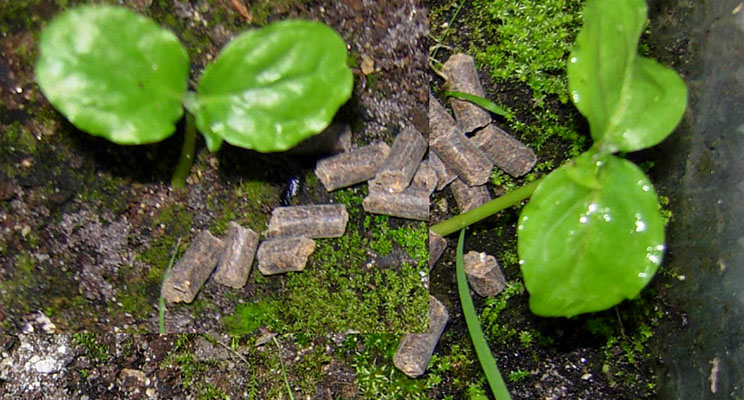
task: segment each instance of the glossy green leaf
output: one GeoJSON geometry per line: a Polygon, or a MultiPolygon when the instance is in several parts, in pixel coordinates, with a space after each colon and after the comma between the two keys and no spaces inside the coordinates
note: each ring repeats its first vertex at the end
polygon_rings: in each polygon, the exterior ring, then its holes
{"type": "Polygon", "coordinates": [[[572,316],[582,313],[604,310],[626,299],[635,297],[651,279],[660,263],[664,247],[664,228],[656,194],[650,182],[638,167],[626,160],[614,156],[585,153],[571,163],[561,167],[545,177],[521,213],[518,230],[520,263],[526,287],[530,295],[530,307],[535,314],[546,316],[572,316]],[[575,178],[590,175],[595,175],[598,187],[593,182],[575,178]]]}
{"type": "Polygon", "coordinates": [[[578,36],[570,57],[567,71],[571,96],[578,110],[588,119],[592,136],[599,145],[612,151],[635,151],[655,145],[669,135],[680,121],[686,107],[687,95],[685,84],[675,71],[637,53],[638,42],[646,19],[646,5],[644,0],[589,0],[584,10],[584,25],[578,36]]]}
{"type": "Polygon", "coordinates": [[[196,111],[197,125],[209,140],[210,151],[219,148],[221,138],[233,145],[264,152],[281,151],[291,148],[304,139],[323,130],[330,122],[340,106],[350,98],[353,82],[352,74],[346,63],[347,58],[346,45],[339,35],[324,24],[309,21],[291,20],[272,24],[264,28],[246,32],[229,43],[216,60],[207,67],[198,85],[198,107],[196,111]]]}
{"type": "Polygon", "coordinates": [[[140,144],[157,142],[171,135],[183,112],[182,99],[187,88],[189,65],[187,52],[175,36],[155,23],[124,8],[105,6],[86,6],[72,9],[55,18],[41,34],[39,45],[40,54],[35,70],[37,81],[48,100],[79,129],[119,144],[140,144]]]}

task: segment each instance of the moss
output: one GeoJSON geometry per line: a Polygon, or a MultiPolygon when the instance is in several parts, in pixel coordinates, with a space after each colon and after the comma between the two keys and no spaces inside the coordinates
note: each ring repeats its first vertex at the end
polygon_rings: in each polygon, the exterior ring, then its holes
{"type": "Polygon", "coordinates": [[[0,146],[4,147],[9,151],[13,152],[17,151],[25,153],[27,155],[32,155],[36,152],[38,140],[34,136],[31,131],[20,122],[18,121],[14,121],[8,126],[0,137],[0,146]]]}
{"type": "Polygon", "coordinates": [[[213,195],[208,196],[207,204],[210,210],[217,215],[214,221],[210,224],[209,229],[212,234],[219,236],[226,234],[230,222],[234,221],[246,228],[250,228],[257,232],[264,230],[270,214],[269,210],[279,203],[281,193],[278,187],[267,182],[249,179],[241,181],[236,185],[231,194],[225,196],[213,195]]]}
{"type": "MultiPolygon", "coordinates": [[[[398,400],[438,398],[443,392],[448,395],[443,399],[483,399],[477,394],[484,394],[485,379],[476,360],[474,350],[471,345],[461,346],[457,344],[449,346],[439,346],[437,353],[432,356],[425,376],[418,378],[410,378],[394,367],[392,361],[400,336],[392,334],[368,334],[364,335],[348,335],[342,344],[336,348],[334,356],[350,365],[354,371],[358,388],[361,398],[398,400]]],[[[451,342],[453,331],[446,330],[441,342],[451,342]]]]}
{"type": "Polygon", "coordinates": [[[517,329],[499,316],[507,307],[509,300],[516,296],[524,294],[524,286],[519,282],[513,282],[508,284],[506,289],[497,296],[487,298],[483,309],[480,316],[482,326],[489,343],[506,344],[509,340],[517,335],[517,329]]]}
{"type": "Polygon", "coordinates": [[[2,12],[0,12],[0,31],[5,32],[13,32],[19,30],[32,28],[39,18],[31,11],[38,8],[45,2],[42,0],[15,0],[11,1],[3,2],[2,12]]]}
{"type": "Polygon", "coordinates": [[[515,2],[496,2],[484,0],[473,0],[474,17],[470,21],[474,28],[470,50],[481,64],[489,68],[492,77],[498,82],[516,78],[527,85],[533,91],[533,98],[539,106],[543,104],[547,96],[557,96],[561,102],[566,103],[568,99],[567,83],[565,69],[567,58],[581,24],[581,12],[584,0],[550,0],[544,1],[530,0],[515,2]]]}
{"type": "Polygon", "coordinates": [[[356,381],[362,398],[391,400],[396,399],[427,399],[427,381],[420,379],[410,379],[392,365],[392,358],[399,339],[397,335],[385,334],[371,334],[369,335],[351,335],[346,338],[342,346],[339,356],[349,359],[356,376],[356,381]]]}
{"type": "Polygon", "coordinates": [[[640,298],[620,304],[616,313],[601,313],[588,318],[584,324],[586,329],[593,334],[605,340],[602,347],[603,361],[602,371],[611,385],[621,384],[643,392],[638,398],[650,398],[654,394],[655,387],[637,385],[637,377],[635,373],[627,372],[637,370],[640,362],[646,362],[650,360],[652,354],[649,350],[649,340],[653,337],[653,333],[664,316],[663,310],[651,300],[656,294],[647,289],[640,298]]]}
{"type": "Polygon", "coordinates": [[[237,336],[250,334],[256,329],[260,327],[266,327],[270,330],[275,330],[281,311],[276,302],[265,300],[255,303],[252,302],[238,305],[233,314],[223,318],[223,324],[228,333],[237,336]]]}
{"type": "Polygon", "coordinates": [[[197,386],[197,400],[230,400],[230,396],[229,396],[222,390],[218,388],[212,384],[207,382],[200,382],[197,386]]]}
{"type": "Polygon", "coordinates": [[[394,229],[390,231],[390,235],[396,243],[398,243],[407,253],[411,257],[417,262],[418,267],[425,268],[428,266],[429,253],[428,255],[428,229],[425,223],[421,222],[419,223],[394,229]]]}
{"type": "Polygon", "coordinates": [[[108,362],[110,357],[107,346],[98,340],[103,336],[96,333],[86,332],[72,333],[73,341],[79,346],[84,348],[89,359],[95,363],[102,364],[108,362]]]}
{"type": "Polygon", "coordinates": [[[375,247],[355,230],[340,238],[318,240],[316,250],[311,259],[311,263],[302,274],[292,274],[286,282],[287,297],[283,313],[287,325],[282,328],[288,331],[299,331],[322,335],[329,331],[345,331],[350,329],[367,332],[392,331],[424,331],[428,306],[428,296],[419,274],[419,268],[404,264],[398,269],[382,269],[371,264],[367,267],[367,248],[375,247]]]}
{"type": "Polygon", "coordinates": [[[250,11],[253,17],[253,21],[251,22],[258,24],[259,26],[264,25],[269,21],[269,17],[278,13],[285,12],[291,8],[296,8],[302,5],[310,2],[310,0],[257,0],[250,2],[250,11]]]}
{"type": "Polygon", "coordinates": [[[29,297],[29,292],[38,285],[39,279],[34,258],[30,255],[26,253],[17,254],[14,264],[15,268],[11,270],[10,274],[0,281],[0,304],[13,305],[14,311],[22,315],[33,311],[33,299],[29,297]]]}

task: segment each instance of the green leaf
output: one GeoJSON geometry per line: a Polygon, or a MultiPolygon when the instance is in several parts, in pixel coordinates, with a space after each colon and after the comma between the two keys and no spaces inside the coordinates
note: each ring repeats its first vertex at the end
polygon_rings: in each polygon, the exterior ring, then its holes
{"type": "Polygon", "coordinates": [[[445,91],[443,95],[447,96],[470,102],[488,111],[501,116],[505,117],[509,117],[509,112],[503,108],[499,106],[493,102],[483,97],[463,92],[455,91],[445,91]]]}
{"type": "Polygon", "coordinates": [[[614,156],[584,153],[572,163],[561,167],[545,177],[521,213],[518,231],[520,263],[526,287],[530,295],[530,307],[535,314],[546,316],[569,316],[606,309],[624,300],[635,297],[653,276],[661,261],[664,245],[664,228],[657,197],[650,182],[637,166],[626,160],[614,156]],[[599,187],[584,184],[571,176],[585,176],[595,174],[599,187]]]}
{"type": "Polygon", "coordinates": [[[592,136],[599,145],[612,151],[634,151],[653,146],[670,134],[679,122],[686,108],[687,94],[685,84],[676,72],[638,54],[637,46],[646,18],[646,5],[644,0],[589,0],[584,11],[584,23],[570,56],[567,71],[571,96],[578,110],[588,119],[592,136]]]}
{"type": "Polygon", "coordinates": [[[220,137],[230,144],[263,152],[283,151],[292,147],[304,139],[325,129],[341,105],[350,98],[353,82],[352,74],[346,63],[347,59],[345,43],[338,34],[324,24],[309,21],[291,20],[272,24],[264,28],[246,32],[228,44],[213,64],[207,67],[198,85],[197,127],[214,143],[209,149],[216,150],[220,144],[213,138],[220,137]]]}
{"type": "Polygon", "coordinates": [[[41,34],[39,45],[40,55],[35,68],[36,79],[48,100],[77,127],[93,135],[100,136],[119,144],[140,144],[158,142],[172,134],[183,112],[182,99],[187,88],[189,61],[187,52],[175,36],[155,23],[124,8],[105,6],[85,6],[69,10],[53,20],[41,34]]]}

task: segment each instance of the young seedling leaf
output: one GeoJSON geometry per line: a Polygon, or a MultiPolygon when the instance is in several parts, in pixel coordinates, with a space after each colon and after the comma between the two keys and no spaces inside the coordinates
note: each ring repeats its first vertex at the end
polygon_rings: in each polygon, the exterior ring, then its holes
{"type": "Polygon", "coordinates": [[[446,96],[453,97],[458,99],[467,101],[477,105],[480,107],[497,115],[500,115],[504,117],[509,117],[509,112],[505,109],[499,106],[493,102],[483,97],[478,96],[463,92],[457,91],[445,91],[444,94],[446,96]]]}
{"type": "Polygon", "coordinates": [[[640,169],[631,162],[614,156],[585,153],[569,164],[562,166],[543,179],[529,202],[522,211],[518,228],[518,249],[525,285],[530,295],[530,308],[536,315],[569,317],[582,313],[604,310],[624,300],[635,297],[653,276],[661,261],[664,245],[664,226],[655,192],[650,182],[640,169]],[[599,187],[574,178],[585,177],[590,173],[595,174],[599,187]]]}
{"type": "Polygon", "coordinates": [[[210,150],[216,150],[220,144],[218,137],[233,145],[264,152],[282,151],[292,147],[304,139],[321,131],[329,124],[339,107],[350,98],[353,81],[352,74],[346,63],[346,45],[339,35],[324,24],[309,21],[291,20],[274,23],[264,28],[246,32],[229,43],[214,62],[207,67],[198,85],[198,108],[196,112],[197,126],[211,140],[210,150]]]}
{"type": "Polygon", "coordinates": [[[40,55],[35,68],[36,79],[48,100],[77,127],[93,135],[101,136],[115,143],[129,145],[159,142],[175,132],[175,122],[181,118],[183,110],[182,101],[187,85],[189,62],[187,52],[175,36],[155,23],[124,8],[107,6],[84,6],[68,10],[53,20],[41,34],[39,45],[40,55]]]}
{"type": "Polygon", "coordinates": [[[615,1],[589,0],[584,10],[584,23],[570,56],[567,71],[572,99],[578,110],[588,119],[592,136],[600,146],[611,151],[634,151],[653,146],[669,135],[679,122],[686,108],[687,94],[685,84],[675,71],[637,53],[637,46],[646,18],[646,5],[644,0],[619,0],[615,1]]]}

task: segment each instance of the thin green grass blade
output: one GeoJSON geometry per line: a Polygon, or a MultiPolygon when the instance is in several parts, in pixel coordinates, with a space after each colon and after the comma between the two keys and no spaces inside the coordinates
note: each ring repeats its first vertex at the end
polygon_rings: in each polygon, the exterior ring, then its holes
{"type": "Polygon", "coordinates": [[[272,339],[276,346],[278,350],[278,356],[280,363],[281,368],[284,382],[287,389],[290,400],[295,400],[293,394],[288,378],[286,370],[282,359],[281,352],[281,347],[275,336],[273,336],[272,339]]]}
{"type": "MultiPolygon", "coordinates": [[[[165,308],[165,302],[164,298],[161,293],[159,300],[159,334],[165,334],[164,316],[165,308]]],[[[170,260],[163,278],[165,282],[165,277],[167,277],[171,270],[174,263],[175,258],[179,250],[180,246],[181,239],[179,237],[178,239],[170,259],[170,260]]]]}
{"type": "Polygon", "coordinates": [[[444,94],[446,96],[455,98],[473,103],[484,109],[485,109],[495,114],[500,115],[506,118],[509,118],[509,112],[505,109],[497,105],[491,101],[485,98],[467,93],[463,92],[455,91],[445,91],[444,94]]]}
{"type": "Polygon", "coordinates": [[[487,343],[478,318],[469,289],[464,270],[463,253],[465,229],[462,229],[460,234],[456,254],[456,267],[458,290],[461,303],[467,326],[479,360],[487,379],[492,392],[496,400],[511,400],[510,395],[493,356],[487,343]]]}

